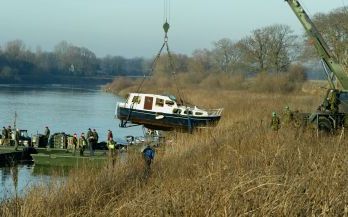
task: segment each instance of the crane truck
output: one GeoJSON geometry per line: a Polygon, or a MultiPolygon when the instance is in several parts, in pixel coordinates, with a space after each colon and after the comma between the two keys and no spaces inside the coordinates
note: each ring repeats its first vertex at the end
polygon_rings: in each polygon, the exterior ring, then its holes
{"type": "Polygon", "coordinates": [[[346,126],[348,126],[348,72],[344,70],[343,65],[339,63],[333,54],[328,45],[300,3],[296,0],[285,0],[297,17],[303,26],[310,40],[314,45],[323,65],[330,87],[327,91],[323,103],[318,108],[316,112],[310,113],[306,115],[305,120],[306,124],[313,124],[318,131],[333,132],[346,126]]]}

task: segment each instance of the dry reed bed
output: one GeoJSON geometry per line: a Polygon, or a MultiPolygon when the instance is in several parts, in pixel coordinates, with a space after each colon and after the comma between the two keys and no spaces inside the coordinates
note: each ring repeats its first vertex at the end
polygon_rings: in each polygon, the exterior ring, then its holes
{"type": "Polygon", "coordinates": [[[26,197],[3,202],[0,209],[0,216],[320,216],[348,216],[348,184],[347,158],[348,143],[337,136],[325,138],[315,138],[311,132],[298,131],[283,127],[277,134],[269,130],[269,117],[272,110],[280,111],[285,104],[304,109],[312,110],[320,100],[316,97],[258,94],[239,91],[221,91],[217,93],[203,90],[190,96],[190,101],[210,107],[217,104],[225,108],[222,119],[218,127],[209,131],[201,131],[191,135],[170,133],[165,151],[157,154],[150,177],[145,179],[143,164],[140,154],[128,155],[127,164],[119,164],[114,168],[110,167],[99,170],[86,168],[71,172],[63,188],[53,183],[48,187],[42,186],[30,190],[26,197]]]}

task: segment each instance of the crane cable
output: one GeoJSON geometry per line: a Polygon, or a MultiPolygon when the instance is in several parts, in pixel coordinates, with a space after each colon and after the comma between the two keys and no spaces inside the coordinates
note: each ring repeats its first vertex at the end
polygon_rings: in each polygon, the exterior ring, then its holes
{"type": "Polygon", "coordinates": [[[184,102],[182,94],[180,90],[181,89],[178,84],[176,76],[174,59],[170,51],[168,43],[168,33],[170,26],[168,22],[170,18],[170,0],[164,0],[164,18],[165,20],[163,26],[164,33],[165,33],[164,37],[164,41],[159,51],[153,61],[151,65],[150,71],[149,71],[147,75],[145,74],[139,86],[138,87],[136,92],[139,93],[146,79],[146,77],[148,77],[152,75],[154,71],[158,61],[165,46],[168,55],[170,70],[172,71],[171,75],[172,74],[176,90],[178,94],[179,99],[182,105],[184,102]]]}
{"type": "MultiPolygon", "coordinates": [[[[170,17],[170,11],[169,13],[170,7],[170,0],[164,0],[164,10],[165,22],[163,25],[163,29],[165,33],[164,40],[164,41],[159,51],[153,61],[151,65],[151,68],[147,75],[144,72],[143,78],[138,87],[136,91],[139,95],[141,89],[143,86],[145,82],[146,78],[152,75],[155,69],[157,63],[164,48],[165,46],[168,56],[169,60],[169,64],[172,71],[172,74],[177,91],[179,98],[181,104],[184,105],[184,100],[183,100],[179,85],[177,83],[176,77],[175,66],[172,55],[171,54],[168,43],[168,33],[170,26],[168,22],[168,18],[170,17]]],[[[120,127],[126,127],[127,124],[131,116],[134,106],[135,102],[132,102],[127,118],[125,122],[120,123],[120,127]]]]}

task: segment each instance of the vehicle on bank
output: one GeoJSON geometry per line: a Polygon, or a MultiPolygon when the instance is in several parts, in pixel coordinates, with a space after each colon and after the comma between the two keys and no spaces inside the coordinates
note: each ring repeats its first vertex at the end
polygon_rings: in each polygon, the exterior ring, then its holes
{"type": "Polygon", "coordinates": [[[143,93],[130,93],[126,101],[118,103],[116,107],[116,116],[121,122],[120,127],[126,127],[129,122],[136,125],[142,125],[148,129],[169,131],[168,130],[192,131],[194,128],[216,126],[220,119],[223,108],[215,109],[202,109],[195,106],[184,105],[178,102],[174,96],[143,93]]]}
{"type": "Polygon", "coordinates": [[[314,125],[318,131],[334,132],[339,129],[348,125],[348,73],[335,57],[329,47],[316,27],[309,17],[305,10],[297,0],[285,0],[289,5],[303,26],[311,41],[314,45],[321,59],[322,64],[325,70],[330,87],[327,91],[322,104],[318,108],[315,112],[298,114],[298,118],[303,118],[297,122],[314,125]],[[335,84],[335,80],[340,83],[341,89],[335,84]]]}

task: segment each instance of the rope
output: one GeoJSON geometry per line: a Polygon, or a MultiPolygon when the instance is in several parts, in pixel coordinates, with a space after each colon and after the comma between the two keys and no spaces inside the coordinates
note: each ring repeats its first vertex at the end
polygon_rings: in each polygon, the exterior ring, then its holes
{"type": "MultiPolygon", "coordinates": [[[[165,33],[164,41],[152,64],[151,63],[151,68],[147,75],[145,72],[143,78],[137,88],[136,93],[138,93],[138,97],[139,96],[141,89],[145,83],[146,77],[148,77],[152,75],[156,65],[165,46],[167,47],[167,51],[169,51],[168,44],[168,38],[167,33],[169,29],[169,25],[166,21],[165,24],[163,26],[165,33]]],[[[135,102],[132,102],[126,121],[121,123],[120,126],[121,127],[126,127],[127,124],[131,116],[134,106],[135,102]]],[[[171,66],[173,66],[172,64],[171,62],[171,66]]]]}
{"type": "Polygon", "coordinates": [[[166,45],[169,61],[172,72],[172,74],[174,82],[181,104],[184,104],[184,101],[181,93],[180,88],[179,86],[176,78],[175,65],[173,61],[173,59],[171,55],[171,52],[170,52],[168,43],[166,43],[166,45]]]}
{"type": "MultiPolygon", "coordinates": [[[[176,77],[175,66],[172,55],[171,54],[168,43],[168,33],[170,26],[168,22],[168,18],[170,18],[170,0],[164,0],[164,14],[165,22],[163,25],[164,33],[165,31],[164,41],[152,64],[150,70],[147,75],[144,72],[144,76],[138,87],[136,91],[136,93],[140,93],[140,91],[144,84],[147,76],[148,76],[152,75],[155,69],[157,63],[164,48],[165,46],[168,55],[170,68],[171,69],[174,82],[178,95],[180,101],[184,106],[184,102],[176,77]]],[[[120,126],[125,127],[131,116],[134,106],[135,102],[132,102],[126,121],[121,123],[120,126]]]]}

